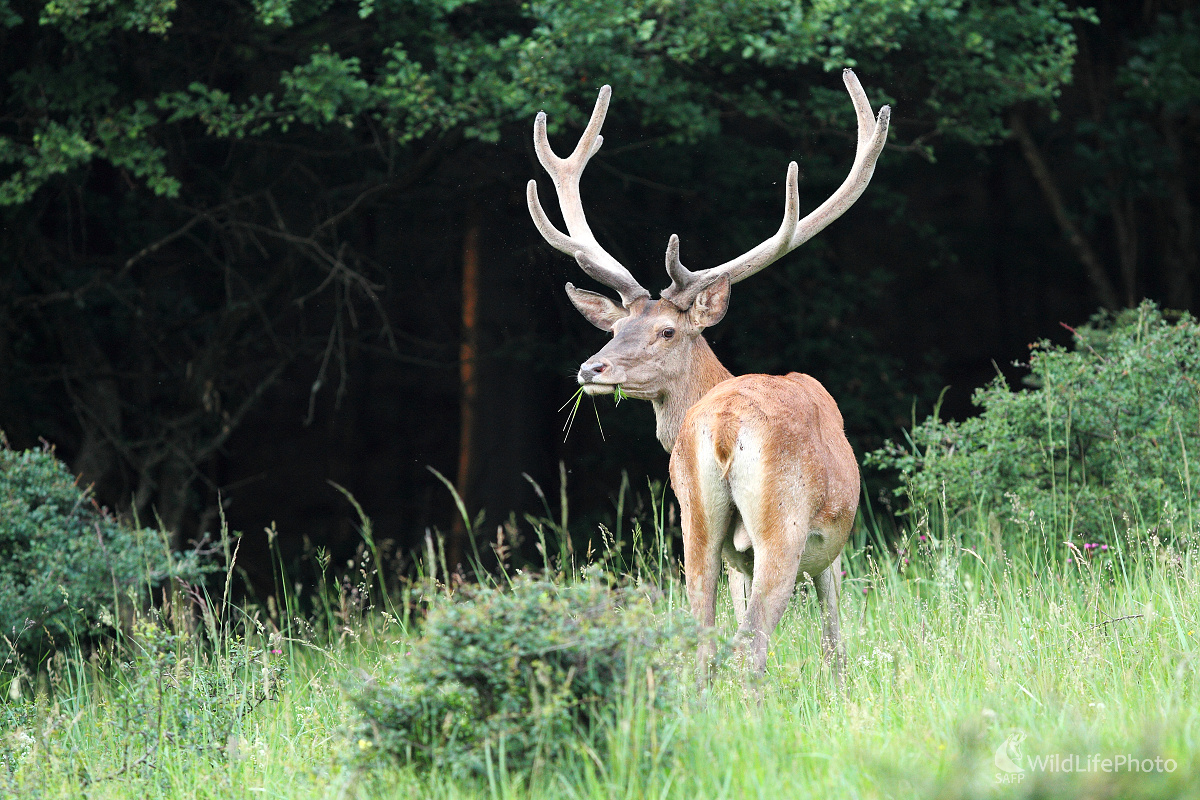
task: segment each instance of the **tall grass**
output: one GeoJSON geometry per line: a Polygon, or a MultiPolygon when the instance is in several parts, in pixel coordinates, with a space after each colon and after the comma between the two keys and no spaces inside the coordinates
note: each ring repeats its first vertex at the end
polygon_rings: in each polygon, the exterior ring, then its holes
{"type": "MultiPolygon", "coordinates": [[[[182,620],[144,619],[148,633],[126,642],[110,661],[61,653],[40,679],[35,695],[9,698],[0,746],[0,795],[51,797],[428,797],[697,798],[823,795],[839,797],[1200,797],[1200,703],[1196,673],[1200,658],[1200,568],[1194,550],[1161,546],[1147,531],[1131,530],[1108,550],[1049,552],[999,540],[985,516],[968,526],[941,509],[928,509],[898,541],[863,523],[846,558],[842,614],[849,666],[840,693],[822,665],[816,603],[803,586],[773,639],[766,678],[748,685],[736,667],[719,671],[712,685],[678,709],[665,713],[646,701],[654,682],[635,675],[619,694],[617,713],[597,741],[530,775],[508,770],[502,750],[488,753],[489,770],[479,779],[425,773],[370,757],[369,743],[351,736],[353,712],[345,690],[348,677],[405,657],[423,607],[448,600],[432,539],[424,572],[404,586],[380,583],[378,552],[351,581],[330,581],[324,600],[301,603],[282,580],[277,610],[242,608],[192,595],[196,633],[182,620]],[[1172,759],[1174,772],[1102,772],[1102,758],[1172,759]],[[1030,758],[1074,753],[1095,772],[1037,770],[1030,758]],[[996,754],[1017,733],[1017,773],[998,767],[996,754]],[[300,606],[324,610],[315,620],[298,617],[300,606]],[[181,701],[210,705],[189,717],[181,701]]],[[[644,528],[598,534],[590,559],[663,587],[666,606],[686,607],[663,498],[657,494],[644,528]]],[[[569,523],[564,490],[559,510],[525,521],[542,543],[544,566],[567,579],[589,554],[563,541],[569,523]]],[[[718,627],[727,636],[735,624],[723,595],[718,627]]]]}

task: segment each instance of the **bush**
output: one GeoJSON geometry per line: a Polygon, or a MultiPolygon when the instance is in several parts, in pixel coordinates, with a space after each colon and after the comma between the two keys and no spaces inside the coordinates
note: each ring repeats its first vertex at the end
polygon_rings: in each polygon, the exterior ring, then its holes
{"type": "Polygon", "coordinates": [[[116,604],[127,601],[144,602],[153,586],[176,576],[192,581],[202,572],[197,555],[174,556],[158,532],[129,526],[97,506],[86,490],[81,490],[67,468],[49,449],[13,451],[0,433],[0,631],[18,654],[35,659],[68,640],[79,641],[114,623],[116,604]]]}
{"type": "Polygon", "coordinates": [[[1044,341],[1032,346],[1027,389],[1012,391],[1002,377],[976,392],[973,401],[983,413],[964,422],[944,422],[934,415],[912,430],[908,447],[891,443],[867,456],[867,464],[899,470],[905,484],[897,491],[917,507],[946,507],[951,513],[980,514],[1003,510],[1020,526],[1100,543],[1136,524],[1166,540],[1194,530],[1199,519],[1200,457],[1200,326],[1185,312],[1172,324],[1154,304],[1145,301],[1138,309],[1099,315],[1076,332],[1072,351],[1044,341]]]}
{"type": "Polygon", "coordinates": [[[394,671],[384,682],[369,679],[354,690],[354,700],[362,715],[359,745],[419,766],[483,774],[487,766],[486,747],[496,760],[503,747],[505,766],[518,771],[553,759],[580,737],[593,737],[635,685],[648,688],[650,705],[661,710],[678,698],[678,657],[693,640],[690,616],[659,613],[645,590],[627,586],[611,587],[595,575],[569,586],[520,576],[507,590],[482,587],[464,590],[458,600],[434,607],[422,635],[394,666],[394,671]]]}

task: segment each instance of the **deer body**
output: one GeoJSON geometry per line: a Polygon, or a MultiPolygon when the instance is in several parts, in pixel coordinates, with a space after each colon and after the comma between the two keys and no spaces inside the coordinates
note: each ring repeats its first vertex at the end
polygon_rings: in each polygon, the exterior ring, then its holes
{"type": "Polygon", "coordinates": [[[742,635],[749,638],[756,671],[765,669],[768,637],[780,621],[799,576],[807,575],[815,585],[822,609],[824,649],[829,657],[839,656],[837,607],[841,552],[849,536],[858,505],[859,473],[854,454],[844,434],[841,414],[829,393],[811,376],[793,373],[786,376],[746,375],[719,383],[688,411],[670,459],[671,482],[680,503],[685,549],[685,574],[692,613],[704,627],[714,624],[715,586],[722,556],[728,565],[735,612],[742,635]]]}
{"type": "Polygon", "coordinates": [[[731,376],[712,352],[701,333],[725,317],[732,284],[752,275],[810,238],[843,213],[865,189],[886,138],[889,110],[885,105],[876,119],[856,78],[849,69],[843,75],[858,116],[858,149],[852,171],[837,192],[801,221],[798,214],[797,165],[789,164],[783,223],[776,234],[745,254],[713,269],[691,272],[680,263],[678,237],[670,237],[665,261],[672,285],[655,301],[619,262],[600,247],[587,224],[579,194],[579,175],[603,142],[599,133],[609,101],[609,87],[603,88],[589,124],[571,157],[560,159],[549,149],[543,113],[535,121],[535,150],[553,180],[569,233],[563,234],[546,218],[533,180],[526,193],[534,222],[551,245],[574,256],[584,272],[619,292],[622,302],[566,284],[572,304],[594,325],[613,334],[612,341],[581,366],[576,379],[589,394],[611,393],[619,386],[625,395],[653,402],[659,440],[670,454],[670,480],[680,503],[686,584],[692,613],[704,628],[714,625],[716,584],[725,561],[741,640],[749,644],[756,672],[765,670],[769,641],[801,576],[812,581],[821,606],[823,651],[838,666],[841,661],[838,614],[840,556],[852,528],[859,496],[860,474],[835,401],[818,381],[805,374],[731,376]]]}

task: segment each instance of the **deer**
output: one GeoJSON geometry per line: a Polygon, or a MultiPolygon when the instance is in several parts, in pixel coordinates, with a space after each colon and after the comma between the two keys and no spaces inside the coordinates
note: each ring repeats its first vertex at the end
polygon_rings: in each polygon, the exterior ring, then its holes
{"type": "MultiPolygon", "coordinates": [[[[821,614],[821,648],[840,685],[845,656],[839,630],[841,554],[851,533],[859,501],[860,473],[837,403],[820,382],[807,374],[733,376],[714,355],[702,332],[721,321],[728,310],[732,285],[757,273],[801,245],[842,215],[865,192],[887,137],[891,108],[884,104],[876,117],[853,70],[845,69],[842,76],[857,115],[857,153],[847,178],[829,198],[800,220],[797,162],[787,168],[783,221],[776,233],[749,251],[719,266],[691,271],[680,262],[678,235],[669,236],[665,262],[670,284],[655,301],[624,266],[602,247],[586,222],[579,185],[584,168],[602,145],[601,129],[610,104],[611,86],[602,86],[589,121],[571,155],[560,159],[549,146],[546,112],[538,112],[533,126],[536,158],[551,177],[567,232],[563,233],[548,218],[539,199],[536,179],[527,184],[527,204],[536,228],[551,247],[574,258],[583,273],[619,294],[620,304],[605,295],[565,284],[570,302],[591,324],[613,336],[609,342],[581,365],[575,378],[589,396],[614,393],[651,402],[656,416],[656,437],[669,454],[669,478],[679,504],[683,541],[683,569],[690,611],[703,632],[714,629],[716,589],[724,560],[738,629],[736,647],[748,649],[754,675],[765,674],[770,641],[802,575],[814,587],[821,614]]],[[[699,654],[702,676],[714,651],[710,636],[704,639],[699,654]]]]}

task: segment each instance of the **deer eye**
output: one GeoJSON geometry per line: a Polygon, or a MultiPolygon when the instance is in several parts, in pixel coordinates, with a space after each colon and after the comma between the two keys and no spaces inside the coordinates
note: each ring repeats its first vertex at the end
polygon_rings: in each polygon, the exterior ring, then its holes
{"type": "Polygon", "coordinates": [[[661,337],[665,339],[671,339],[675,334],[675,330],[669,327],[663,329],[660,333],[661,337]]]}

